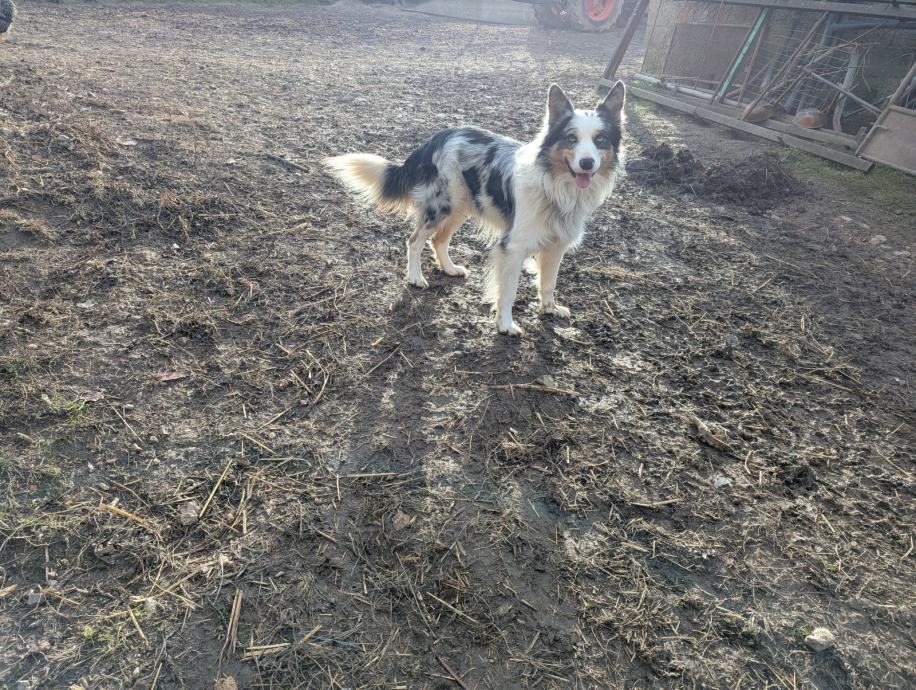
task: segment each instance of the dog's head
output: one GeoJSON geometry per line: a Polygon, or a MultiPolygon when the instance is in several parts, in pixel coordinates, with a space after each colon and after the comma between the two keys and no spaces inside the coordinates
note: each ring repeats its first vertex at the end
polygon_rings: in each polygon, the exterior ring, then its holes
{"type": "Polygon", "coordinates": [[[621,151],[621,141],[624,117],[625,87],[619,80],[595,110],[576,110],[561,88],[555,84],[551,85],[548,93],[547,108],[539,160],[552,175],[559,178],[566,174],[582,190],[590,186],[595,176],[610,176],[615,171],[621,151]]]}

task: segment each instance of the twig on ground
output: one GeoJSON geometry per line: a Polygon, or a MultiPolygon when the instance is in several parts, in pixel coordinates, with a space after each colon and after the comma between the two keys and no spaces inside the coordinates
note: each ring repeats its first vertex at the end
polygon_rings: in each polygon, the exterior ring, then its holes
{"type": "Polygon", "coordinates": [[[148,520],[135,514],[110,504],[106,504],[100,501],[99,508],[139,524],[151,532],[155,531],[154,527],[150,524],[148,520]]]}
{"type": "Polygon", "coordinates": [[[440,655],[436,654],[436,658],[442,666],[455,682],[457,684],[464,690],[471,690],[457,673],[440,655]]]}
{"type": "Polygon", "coordinates": [[[309,169],[299,164],[277,155],[270,153],[264,153],[264,156],[270,160],[280,163],[296,170],[308,173],[309,169]]]}
{"type": "Polygon", "coordinates": [[[225,479],[234,461],[232,460],[228,460],[220,476],[214,485],[208,497],[198,513],[198,520],[202,519],[207,511],[212,502],[215,495],[225,479]]]}

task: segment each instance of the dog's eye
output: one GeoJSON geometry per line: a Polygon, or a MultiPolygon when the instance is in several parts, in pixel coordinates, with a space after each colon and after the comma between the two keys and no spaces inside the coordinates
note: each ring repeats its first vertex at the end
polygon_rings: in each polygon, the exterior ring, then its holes
{"type": "Polygon", "coordinates": [[[569,134],[566,138],[566,142],[569,144],[573,145],[577,143],[578,141],[578,137],[574,134],[569,134]]]}
{"type": "Polygon", "coordinates": [[[607,142],[607,138],[603,135],[598,135],[595,139],[595,143],[600,146],[605,144],[607,142]]]}

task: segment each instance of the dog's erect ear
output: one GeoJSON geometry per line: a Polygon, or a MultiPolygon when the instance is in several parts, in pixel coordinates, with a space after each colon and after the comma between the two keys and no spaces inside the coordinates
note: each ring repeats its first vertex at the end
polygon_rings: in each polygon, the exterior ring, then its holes
{"type": "Polygon", "coordinates": [[[619,119],[623,107],[625,102],[625,87],[622,81],[617,81],[602,102],[598,105],[597,110],[606,113],[613,119],[619,119]]]}
{"type": "Polygon", "coordinates": [[[574,112],[573,105],[560,87],[556,84],[552,84],[549,89],[548,93],[547,110],[547,119],[548,125],[552,125],[565,116],[574,112]]]}

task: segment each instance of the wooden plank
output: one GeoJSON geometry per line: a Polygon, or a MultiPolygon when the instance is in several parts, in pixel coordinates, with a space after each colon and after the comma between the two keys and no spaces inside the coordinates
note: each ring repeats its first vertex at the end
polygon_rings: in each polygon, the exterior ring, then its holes
{"type": "MultiPolygon", "coordinates": [[[[772,118],[759,125],[759,126],[779,132],[823,143],[854,150],[860,145],[862,138],[824,130],[806,129],[792,123],[772,118]]],[[[678,100],[714,111],[722,115],[740,118],[741,111],[730,103],[708,102],[700,98],[678,92],[678,100]]]]}
{"type": "Polygon", "coordinates": [[[866,159],[890,166],[912,175],[916,175],[916,111],[911,110],[894,105],[886,109],[877,120],[868,139],[860,150],[860,155],[866,159]]]}
{"type": "Polygon", "coordinates": [[[875,124],[868,133],[856,152],[857,155],[861,154],[869,143],[874,134],[878,131],[878,123],[882,121],[885,114],[892,107],[896,105],[898,100],[903,96],[910,84],[916,76],[916,62],[914,62],[888,101],[888,102],[875,124]]]}
{"type": "Polygon", "coordinates": [[[856,95],[841,85],[837,84],[817,73],[802,65],[801,70],[808,75],[834,89],[876,114],[880,114],[881,109],[856,95]]]}
{"type": "Polygon", "coordinates": [[[893,5],[889,3],[861,3],[835,2],[815,0],[699,0],[705,2],[718,4],[722,1],[726,4],[760,7],[769,7],[777,9],[824,12],[834,12],[853,15],[916,20],[916,6],[906,5],[893,5]]]}
{"type": "Polygon", "coordinates": [[[860,141],[854,137],[824,130],[804,128],[789,122],[772,118],[759,125],[765,128],[803,138],[807,138],[819,142],[843,147],[854,151],[858,146],[860,141]]]}
{"type": "Polygon", "coordinates": [[[873,163],[854,156],[816,143],[778,132],[712,111],[707,108],[690,104],[674,98],[631,86],[627,89],[630,94],[682,112],[688,113],[709,121],[771,141],[793,147],[852,168],[866,172],[873,167],[873,163]]]}
{"type": "Polygon", "coordinates": [[[649,0],[639,0],[628,21],[622,37],[604,71],[602,79],[609,80],[614,77],[630,44],[639,22],[647,7],[649,0]]]}

